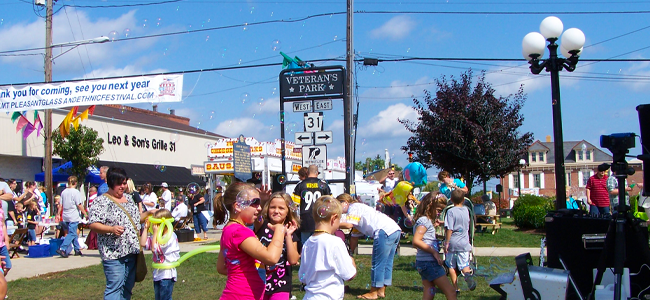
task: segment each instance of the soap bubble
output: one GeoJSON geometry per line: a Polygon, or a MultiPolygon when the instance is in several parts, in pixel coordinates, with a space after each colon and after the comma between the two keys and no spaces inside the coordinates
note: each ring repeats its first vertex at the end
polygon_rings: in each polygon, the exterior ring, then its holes
{"type": "Polygon", "coordinates": [[[188,32],[192,31],[192,25],[190,24],[189,23],[186,27],[187,32],[190,33],[188,32]]]}
{"type": "Polygon", "coordinates": [[[200,186],[200,185],[195,182],[189,183],[186,190],[188,195],[195,195],[200,192],[201,187],[200,186]]]}
{"type": "Polygon", "coordinates": [[[207,34],[205,41],[207,42],[209,40],[210,36],[208,35],[207,34]]]}
{"type": "Polygon", "coordinates": [[[119,33],[116,31],[111,31],[108,35],[110,41],[114,41],[115,40],[119,37],[119,33]]]}
{"type": "Polygon", "coordinates": [[[249,93],[245,92],[240,95],[240,99],[242,103],[243,104],[247,102],[248,101],[250,97],[249,93]]]}
{"type": "Polygon", "coordinates": [[[246,31],[248,28],[248,23],[244,23],[243,26],[243,31],[246,31]]]}
{"type": "Polygon", "coordinates": [[[121,106],[120,111],[121,114],[124,114],[126,111],[126,107],[125,106],[121,106]]]}
{"type": "Polygon", "coordinates": [[[262,97],[261,96],[258,100],[258,104],[259,106],[263,106],[265,102],[265,99],[262,97]]]}
{"type": "Polygon", "coordinates": [[[284,121],[284,111],[280,111],[279,113],[278,111],[278,119],[282,124],[284,121]]]}
{"type": "MultiPolygon", "coordinates": [[[[282,185],[286,183],[286,179],[287,179],[285,175],[279,175],[279,177],[278,175],[276,179],[278,183],[278,184],[282,185]]],[[[304,277],[304,274],[303,275],[304,277]]]]}
{"type": "Polygon", "coordinates": [[[157,169],[159,168],[161,164],[160,161],[155,161],[154,164],[154,168],[157,169]]]}
{"type": "Polygon", "coordinates": [[[290,134],[292,134],[296,132],[297,127],[297,123],[295,122],[289,122],[285,127],[285,131],[286,131],[290,134]]]}
{"type": "Polygon", "coordinates": [[[148,19],[144,19],[142,22],[142,27],[146,27],[148,23],[148,19]]]}
{"type": "Polygon", "coordinates": [[[220,53],[222,58],[225,58],[227,51],[227,47],[223,46],[225,47],[220,47],[220,49],[219,53],[220,53]]]}
{"type": "Polygon", "coordinates": [[[273,87],[272,90],[271,95],[274,96],[277,92],[277,87],[273,87]]]}
{"type": "Polygon", "coordinates": [[[131,32],[132,31],[128,28],[127,28],[123,30],[123,34],[125,37],[129,37],[129,36],[131,32]]]}
{"type": "Polygon", "coordinates": [[[162,22],[162,18],[157,18],[156,25],[156,26],[160,26],[162,22]]]}
{"type": "Polygon", "coordinates": [[[279,51],[281,48],[281,42],[278,40],[273,40],[271,44],[271,47],[272,51],[279,51]]]}
{"type": "Polygon", "coordinates": [[[269,128],[270,131],[273,131],[274,129],[274,125],[270,125],[269,128]]]}
{"type": "Polygon", "coordinates": [[[333,39],[335,42],[338,38],[338,37],[336,34],[333,39]]]}
{"type": "Polygon", "coordinates": [[[411,50],[411,48],[407,48],[406,52],[409,53],[411,50]]]}
{"type": "Polygon", "coordinates": [[[252,118],[254,119],[256,116],[255,112],[254,114],[253,112],[252,118]]]}
{"type": "Polygon", "coordinates": [[[180,138],[180,136],[178,132],[174,132],[170,134],[170,140],[173,142],[178,142],[180,138]]]}
{"type": "Polygon", "coordinates": [[[161,172],[165,172],[166,168],[164,165],[160,165],[162,166],[159,166],[158,170],[161,172]]]}

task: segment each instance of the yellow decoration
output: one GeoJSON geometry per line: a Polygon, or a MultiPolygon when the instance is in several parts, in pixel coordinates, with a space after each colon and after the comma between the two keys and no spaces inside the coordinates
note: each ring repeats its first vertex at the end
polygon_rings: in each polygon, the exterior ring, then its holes
{"type": "MultiPolygon", "coordinates": [[[[154,236],[158,244],[166,245],[169,240],[172,236],[173,231],[173,223],[172,225],[173,218],[171,219],[163,218],[159,219],[151,217],[149,217],[149,222],[153,224],[161,224],[160,228],[159,228],[157,236],[154,236]],[[162,234],[166,231],[166,234],[162,234]],[[168,230],[163,230],[166,228],[168,230]]],[[[149,231],[153,234],[152,226],[150,226],[149,231]]]]}
{"type": "Polygon", "coordinates": [[[156,269],[169,269],[178,267],[181,263],[193,256],[197,254],[202,253],[209,251],[220,250],[220,246],[218,245],[214,245],[212,246],[206,246],[202,247],[192,250],[181,257],[178,261],[174,262],[160,263],[152,263],[152,267],[156,269]]]}

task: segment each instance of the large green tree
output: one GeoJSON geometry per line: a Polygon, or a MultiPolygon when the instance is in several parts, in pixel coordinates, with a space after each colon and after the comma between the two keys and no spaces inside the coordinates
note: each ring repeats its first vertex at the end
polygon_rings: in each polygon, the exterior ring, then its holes
{"type": "Polygon", "coordinates": [[[53,154],[59,156],[65,161],[73,162],[69,173],[78,177],[80,182],[84,179],[87,173],[87,167],[97,164],[98,157],[104,150],[103,144],[104,140],[98,136],[98,132],[91,128],[81,125],[76,129],[70,127],[70,133],[64,139],[61,135],[58,129],[52,132],[53,150],[53,154]]]}
{"type": "Polygon", "coordinates": [[[526,99],[522,87],[517,93],[502,97],[496,97],[490,84],[486,82],[484,73],[477,77],[475,85],[472,81],[474,73],[470,70],[461,74],[459,78],[452,77],[448,79],[444,76],[436,80],[437,90],[434,95],[426,90],[424,100],[414,99],[414,107],[419,115],[418,120],[399,120],[412,134],[402,150],[414,153],[414,159],[427,167],[435,166],[456,176],[463,176],[470,190],[475,183],[484,182],[494,177],[500,177],[517,170],[519,159],[525,156],[528,148],[533,143],[533,136],[531,132],[521,133],[519,129],[523,122],[524,118],[520,111],[526,99]]]}

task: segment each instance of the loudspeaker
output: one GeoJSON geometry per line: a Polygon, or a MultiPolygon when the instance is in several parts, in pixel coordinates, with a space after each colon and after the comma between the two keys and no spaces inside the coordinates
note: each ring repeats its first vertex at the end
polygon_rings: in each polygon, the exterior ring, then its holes
{"type": "MultiPolygon", "coordinates": [[[[603,249],[604,243],[595,243],[593,239],[595,234],[606,235],[612,220],[611,217],[601,218],[568,211],[551,211],[546,218],[546,224],[547,266],[551,268],[564,269],[559,259],[562,258],[582,295],[586,297],[591,290],[593,283],[593,269],[597,268],[603,249]]],[[[635,296],[650,283],[650,272],[644,271],[639,271],[644,263],[648,263],[644,255],[640,255],[642,247],[648,248],[648,233],[647,228],[638,228],[642,232],[635,232],[626,225],[626,254],[625,267],[630,269],[631,273],[641,272],[638,276],[631,277],[632,293],[635,296]]],[[[614,250],[612,249],[608,253],[605,267],[614,268],[614,250]]],[[[567,299],[579,299],[572,286],[567,293],[567,299]]]]}
{"type": "Polygon", "coordinates": [[[503,186],[501,184],[497,184],[496,187],[496,192],[499,193],[503,192],[503,186]]]}

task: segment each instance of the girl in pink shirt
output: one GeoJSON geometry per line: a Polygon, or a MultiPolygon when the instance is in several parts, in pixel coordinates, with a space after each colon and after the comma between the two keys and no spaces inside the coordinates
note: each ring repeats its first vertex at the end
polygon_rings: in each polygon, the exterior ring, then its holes
{"type": "Polygon", "coordinates": [[[275,265],[280,259],[283,248],[286,229],[284,224],[280,223],[267,226],[275,232],[270,243],[267,248],[258,240],[255,234],[246,224],[253,224],[261,211],[261,200],[259,191],[249,184],[243,183],[233,183],[226,190],[223,197],[219,196],[214,198],[214,217],[217,224],[226,224],[221,234],[221,250],[218,257],[217,270],[220,274],[227,275],[226,285],[220,299],[227,299],[262,300],[264,295],[265,287],[254,262],[257,260],[266,265],[275,265]],[[226,219],[228,211],[230,218],[226,219]]]}

